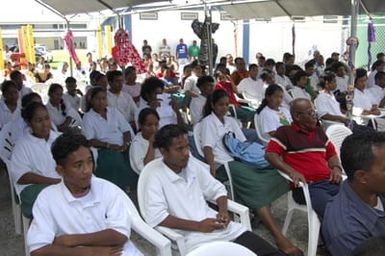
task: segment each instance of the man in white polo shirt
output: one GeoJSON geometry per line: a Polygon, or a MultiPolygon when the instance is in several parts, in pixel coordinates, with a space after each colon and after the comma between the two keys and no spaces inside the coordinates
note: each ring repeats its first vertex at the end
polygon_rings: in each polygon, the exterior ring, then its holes
{"type": "Polygon", "coordinates": [[[57,138],[52,147],[52,153],[57,165],[56,170],[62,177],[62,182],[44,189],[39,195],[33,207],[33,214],[34,218],[28,232],[27,242],[31,256],[48,255],[52,256],[67,255],[90,255],[107,256],[120,255],[124,256],[133,255],[142,255],[129,239],[130,235],[130,220],[128,203],[130,199],[117,187],[108,181],[94,177],[92,173],[94,167],[92,157],[85,137],[78,134],[67,133],[57,138]]]}
{"type": "Polygon", "coordinates": [[[187,130],[181,126],[175,125],[166,125],[159,130],[155,137],[154,145],[158,147],[163,157],[154,160],[150,163],[153,167],[146,186],[144,208],[146,221],[152,226],[164,226],[174,229],[185,237],[187,251],[190,251],[204,243],[215,241],[232,241],[248,248],[260,256],[267,255],[283,255],[273,247],[255,234],[247,230],[238,223],[230,221],[227,209],[227,192],[222,184],[210,175],[209,168],[198,160],[190,156],[187,134],[187,130]],[[206,200],[215,200],[218,207],[218,213],[209,207],[206,200]]]}
{"type": "Polygon", "coordinates": [[[250,65],[249,66],[249,77],[242,79],[237,87],[237,90],[239,94],[245,93],[248,98],[250,98],[254,100],[260,104],[265,96],[265,92],[266,88],[262,80],[258,78],[258,67],[255,63],[250,65]]]}

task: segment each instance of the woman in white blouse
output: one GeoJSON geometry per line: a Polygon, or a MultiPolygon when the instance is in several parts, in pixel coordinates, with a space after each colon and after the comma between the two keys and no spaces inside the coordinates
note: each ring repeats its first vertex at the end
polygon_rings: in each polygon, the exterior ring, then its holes
{"type": "Polygon", "coordinates": [[[367,86],[367,82],[368,78],[367,75],[367,71],[364,69],[360,68],[356,70],[355,85],[353,101],[353,114],[358,116],[359,115],[380,115],[381,113],[377,105],[372,102],[372,98],[370,97],[369,93],[366,88],[367,86]]]}
{"type": "Polygon", "coordinates": [[[91,90],[90,99],[87,109],[88,109],[83,118],[83,127],[82,131],[92,146],[98,149],[97,165],[95,171],[95,175],[108,180],[119,186],[120,188],[125,189],[129,186],[136,185],[136,178],[130,170],[129,158],[127,149],[133,135],[132,129],[119,110],[115,108],[107,107],[107,92],[101,87],[93,87],[91,90]]]}
{"type": "Polygon", "coordinates": [[[275,84],[271,84],[265,91],[265,97],[256,112],[255,119],[254,117],[256,129],[260,129],[263,137],[267,139],[274,135],[276,130],[281,126],[288,125],[292,122],[292,119],[289,110],[281,106],[283,99],[283,89],[279,85],[275,84]]]}
{"type": "Polygon", "coordinates": [[[56,126],[60,132],[65,132],[69,127],[81,126],[82,121],[80,116],[77,111],[73,109],[70,105],[63,100],[63,88],[60,84],[54,83],[50,85],[50,87],[48,91],[49,101],[46,105],[48,111],[51,119],[56,126]]]}
{"type": "Polygon", "coordinates": [[[271,203],[289,190],[288,184],[276,170],[271,168],[261,169],[248,165],[236,160],[229,155],[223,144],[222,139],[227,132],[233,132],[240,141],[244,142],[246,139],[240,128],[239,124],[234,118],[227,116],[229,105],[229,98],[225,90],[216,90],[208,97],[204,111],[204,119],[202,120],[201,141],[201,146],[204,153],[204,158],[209,165],[211,174],[224,181],[227,177],[224,171],[223,165],[217,169],[215,163],[227,162],[230,168],[230,171],[233,182],[235,200],[254,210],[259,216],[263,223],[269,230],[274,238],[278,248],[287,255],[298,255],[294,253],[300,253],[300,249],[296,247],[282,234],[281,229],[275,221],[272,215],[270,207],[271,203]]]}
{"type": "Polygon", "coordinates": [[[138,122],[140,131],[133,139],[130,148],[130,163],[133,170],[139,175],[141,171],[146,164],[156,158],[159,158],[161,155],[158,149],[153,146],[154,139],[155,135],[158,130],[159,126],[159,117],[158,113],[154,109],[148,108],[144,108],[139,114],[138,122]]]}
{"type": "Polygon", "coordinates": [[[21,206],[23,214],[28,217],[32,217],[32,206],[40,191],[48,185],[59,183],[61,179],[56,170],[56,164],[51,153],[51,146],[58,134],[51,129],[51,121],[46,108],[43,104],[36,102],[32,102],[22,110],[22,115],[25,121],[31,129],[30,133],[23,136],[16,144],[12,152],[10,172],[15,183],[15,188],[21,199],[21,206]]]}

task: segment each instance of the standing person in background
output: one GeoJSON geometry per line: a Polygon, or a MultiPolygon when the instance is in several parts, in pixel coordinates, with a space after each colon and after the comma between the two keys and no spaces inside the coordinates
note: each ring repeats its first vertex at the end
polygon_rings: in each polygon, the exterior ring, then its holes
{"type": "Polygon", "coordinates": [[[213,38],[212,41],[212,61],[213,67],[215,67],[216,61],[218,54],[218,46],[215,42],[213,38]]]}
{"type": "Polygon", "coordinates": [[[149,46],[147,40],[143,40],[142,52],[143,58],[143,59],[148,60],[152,59],[151,58],[152,49],[150,45],[149,46]]]}
{"type": "Polygon", "coordinates": [[[227,54],[226,56],[227,60],[226,68],[229,70],[229,74],[232,74],[236,69],[236,65],[235,67],[233,56],[231,54],[227,54]]]}
{"type": "Polygon", "coordinates": [[[171,55],[171,49],[169,45],[168,46],[167,41],[165,38],[162,41],[162,43],[159,47],[159,56],[161,60],[166,60],[167,57],[171,55]]]}
{"type": "Polygon", "coordinates": [[[197,60],[200,52],[200,49],[198,45],[197,46],[197,41],[195,40],[193,40],[192,45],[189,46],[188,50],[188,54],[190,58],[190,61],[197,60]]]}
{"type": "Polygon", "coordinates": [[[188,50],[187,46],[184,42],[182,38],[179,40],[179,44],[176,47],[176,56],[175,54],[178,64],[179,64],[179,68],[182,68],[183,70],[183,66],[187,64],[188,56],[188,50]]]}

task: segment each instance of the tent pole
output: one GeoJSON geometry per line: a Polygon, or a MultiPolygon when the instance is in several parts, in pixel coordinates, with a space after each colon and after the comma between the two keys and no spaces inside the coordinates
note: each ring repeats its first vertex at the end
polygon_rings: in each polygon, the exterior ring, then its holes
{"type": "MultiPolygon", "coordinates": [[[[356,37],[357,35],[357,24],[359,9],[359,4],[360,0],[351,0],[352,9],[351,18],[351,33],[350,33],[353,38],[353,36],[356,37]]],[[[354,66],[355,66],[356,55],[357,45],[354,44],[350,46],[350,59],[353,67],[354,66]]]]}
{"type": "Polygon", "coordinates": [[[118,26],[119,28],[123,28],[122,16],[115,10],[112,7],[112,6],[102,0],[96,0],[110,10],[117,15],[118,19],[118,26]]]}

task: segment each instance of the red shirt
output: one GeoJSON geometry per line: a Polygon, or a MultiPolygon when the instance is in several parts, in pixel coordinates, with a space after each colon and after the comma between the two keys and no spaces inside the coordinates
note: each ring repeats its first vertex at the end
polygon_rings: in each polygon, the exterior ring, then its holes
{"type": "Polygon", "coordinates": [[[229,103],[234,105],[236,107],[240,107],[240,105],[235,96],[232,86],[231,82],[226,82],[224,83],[218,82],[215,86],[214,90],[225,90],[229,98],[229,103]]]}
{"type": "Polygon", "coordinates": [[[266,152],[271,153],[275,153],[281,156],[284,162],[290,166],[295,170],[303,174],[307,182],[315,182],[329,179],[331,170],[328,165],[328,159],[336,155],[335,149],[332,143],[328,139],[322,128],[317,127],[313,130],[306,132],[302,131],[299,126],[293,123],[291,126],[283,126],[278,129],[266,147],[266,152]]]}

